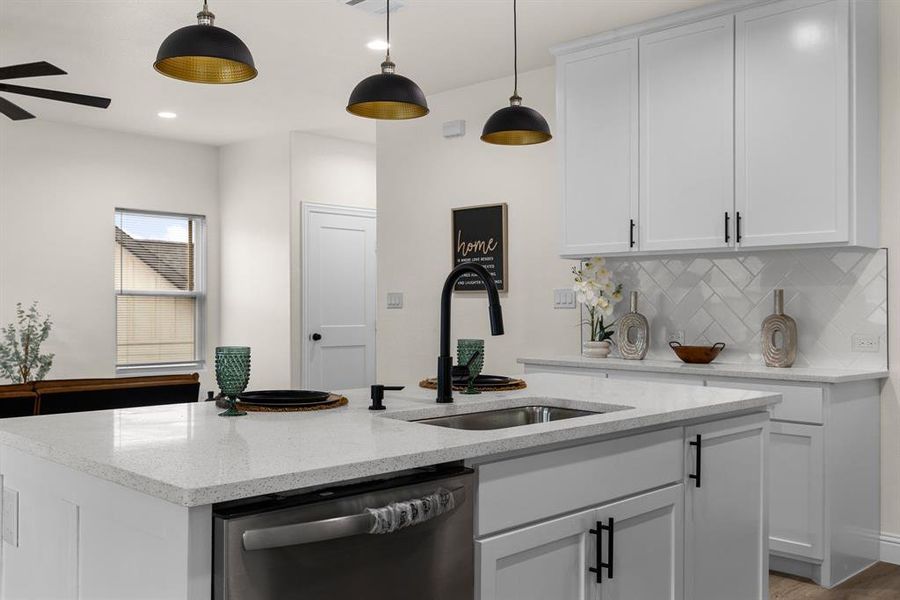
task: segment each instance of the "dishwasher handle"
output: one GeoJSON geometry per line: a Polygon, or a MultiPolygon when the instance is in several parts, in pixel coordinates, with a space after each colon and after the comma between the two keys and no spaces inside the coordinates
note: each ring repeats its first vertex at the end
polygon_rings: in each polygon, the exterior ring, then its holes
{"type": "MultiPolygon", "coordinates": [[[[300,523],[268,528],[245,530],[242,535],[243,548],[248,551],[271,549],[330,540],[372,533],[375,517],[368,511],[363,513],[304,523],[300,523]]],[[[451,490],[454,506],[441,513],[435,514],[432,518],[452,512],[464,502],[466,495],[464,486],[451,490]]]]}

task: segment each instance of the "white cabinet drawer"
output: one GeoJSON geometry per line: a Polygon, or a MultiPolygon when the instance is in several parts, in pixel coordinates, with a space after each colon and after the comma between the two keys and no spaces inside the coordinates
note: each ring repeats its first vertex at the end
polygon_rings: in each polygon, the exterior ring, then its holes
{"type": "Polygon", "coordinates": [[[598,442],[484,464],[479,467],[479,483],[476,516],[476,535],[480,536],[626,496],[681,480],[683,476],[682,448],[683,431],[680,427],[598,442]]]}
{"type": "Polygon", "coordinates": [[[524,369],[525,375],[540,373],[550,373],[574,375],[589,377],[607,378],[607,372],[591,368],[574,367],[541,365],[533,365],[525,364],[524,369]]]}
{"type": "Polygon", "coordinates": [[[744,389],[782,394],[782,402],[773,406],[771,410],[772,419],[817,424],[824,424],[824,389],[819,386],[808,386],[784,384],[761,383],[755,380],[729,379],[719,379],[709,378],[706,383],[711,387],[718,387],[734,389],[744,389]]]}
{"type": "Polygon", "coordinates": [[[704,378],[697,376],[637,371],[611,370],[607,373],[610,380],[621,380],[651,382],[674,384],[704,386],[704,378]]]}

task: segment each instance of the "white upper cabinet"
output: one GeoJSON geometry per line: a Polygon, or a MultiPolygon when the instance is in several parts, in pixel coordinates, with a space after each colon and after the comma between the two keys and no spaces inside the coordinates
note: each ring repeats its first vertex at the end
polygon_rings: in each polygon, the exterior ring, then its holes
{"type": "Polygon", "coordinates": [[[733,16],[725,16],[668,29],[641,37],[639,41],[640,63],[640,211],[639,228],[640,249],[649,251],[687,249],[725,248],[732,245],[731,222],[733,215],[733,155],[734,105],[733,16]]]}
{"type": "Polygon", "coordinates": [[[738,13],[736,25],[736,181],[736,209],[741,215],[741,245],[754,247],[800,243],[848,242],[850,210],[849,51],[849,8],[847,0],[833,0],[825,2],[791,1],[764,6],[738,13]]]}
{"type": "Polygon", "coordinates": [[[878,2],[871,0],[778,0],[754,2],[720,2],[565,44],[554,49],[557,59],[558,130],[561,137],[563,226],[561,254],[570,258],[601,254],[694,252],[808,246],[879,246],[878,2]]]}
{"type": "Polygon", "coordinates": [[[636,39],[562,56],[557,65],[557,82],[558,138],[562,153],[562,235],[561,254],[571,256],[626,252],[632,248],[631,219],[636,219],[638,195],[638,51],[636,39]]]}

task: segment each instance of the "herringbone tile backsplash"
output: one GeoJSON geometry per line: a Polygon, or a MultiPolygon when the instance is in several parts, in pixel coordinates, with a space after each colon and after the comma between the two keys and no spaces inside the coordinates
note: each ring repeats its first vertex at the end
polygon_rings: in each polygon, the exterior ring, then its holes
{"type": "Polygon", "coordinates": [[[628,310],[628,291],[637,290],[640,294],[639,309],[651,322],[651,347],[647,358],[672,359],[674,355],[667,345],[669,335],[681,330],[687,344],[710,344],[721,341],[728,345],[716,362],[762,364],[760,345],[761,321],[774,310],[772,292],[776,287],[785,289],[785,312],[798,322],[799,350],[796,366],[843,368],[885,368],[887,363],[887,256],[885,250],[841,249],[788,250],[711,257],[683,255],[667,258],[608,259],[608,264],[616,279],[624,285],[625,300],[617,306],[616,319],[628,310]],[[879,352],[853,352],[850,345],[854,334],[879,335],[879,352]]]}

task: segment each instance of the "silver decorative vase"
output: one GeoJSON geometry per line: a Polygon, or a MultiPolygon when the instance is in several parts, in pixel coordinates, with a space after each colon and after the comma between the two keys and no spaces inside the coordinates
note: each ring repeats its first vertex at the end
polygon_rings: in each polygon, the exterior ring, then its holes
{"type": "Polygon", "coordinates": [[[770,367],[787,368],[792,366],[796,359],[797,349],[797,327],[794,319],[784,314],[784,298],[783,289],[774,289],[774,313],[765,318],[762,324],[761,341],[763,358],[766,365],[770,367]]]}
{"type": "Polygon", "coordinates": [[[632,291],[630,297],[630,311],[619,320],[617,335],[617,344],[620,355],[623,359],[636,360],[643,360],[648,352],[649,344],[649,324],[647,318],[638,312],[638,291],[632,291]]]}

